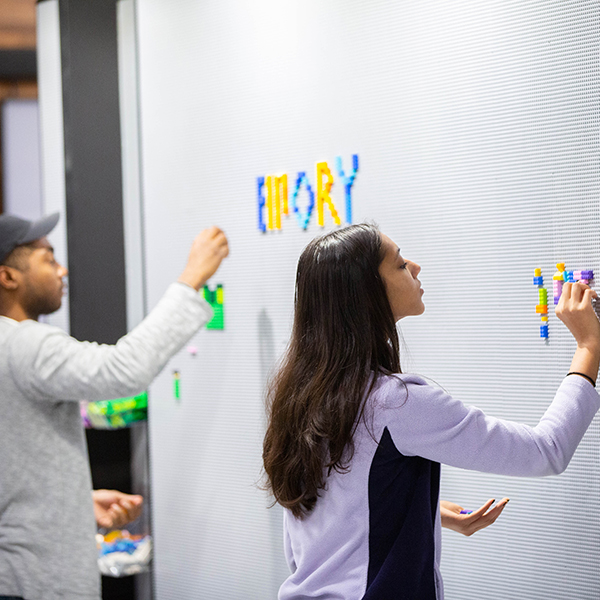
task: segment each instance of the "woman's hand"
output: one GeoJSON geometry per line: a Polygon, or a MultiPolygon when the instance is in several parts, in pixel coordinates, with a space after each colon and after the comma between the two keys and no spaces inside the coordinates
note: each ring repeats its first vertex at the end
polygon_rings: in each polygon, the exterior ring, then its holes
{"type": "Polygon", "coordinates": [[[592,305],[592,299],[597,298],[597,294],[586,285],[581,283],[565,283],[563,289],[560,301],[556,309],[556,313],[559,319],[563,321],[574,337],[577,343],[577,348],[569,371],[585,374],[594,381],[597,379],[600,360],[600,323],[592,305]]]}
{"type": "Polygon", "coordinates": [[[565,283],[563,289],[559,303],[556,309],[556,314],[571,332],[580,347],[592,346],[596,347],[600,346],[600,325],[592,304],[592,299],[597,298],[597,294],[586,285],[579,283],[565,283]]]}
{"type": "Polygon", "coordinates": [[[446,528],[451,529],[466,536],[470,536],[477,531],[491,525],[499,517],[509,500],[508,498],[503,498],[495,507],[490,509],[495,501],[494,499],[488,500],[483,506],[476,510],[467,514],[462,507],[454,503],[446,501],[440,501],[440,509],[442,526],[446,528]]]}

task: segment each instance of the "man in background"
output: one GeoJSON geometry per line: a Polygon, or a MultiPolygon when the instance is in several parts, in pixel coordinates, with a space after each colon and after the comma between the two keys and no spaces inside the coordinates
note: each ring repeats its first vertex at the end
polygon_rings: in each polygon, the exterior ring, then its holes
{"type": "Polygon", "coordinates": [[[212,315],[212,310],[198,292],[228,254],[228,244],[224,233],[215,227],[202,231],[194,240],[185,270],[142,323],[113,346],[77,341],[58,328],[39,323],[38,316],[56,311],[61,306],[66,270],[55,259],[53,249],[46,237],[58,222],[58,214],[33,222],[6,215],[0,215],[0,597],[13,597],[24,600],[98,600],[100,596],[90,472],[78,400],[83,399],[94,401],[134,395],[145,389],[168,361],[212,315]]]}

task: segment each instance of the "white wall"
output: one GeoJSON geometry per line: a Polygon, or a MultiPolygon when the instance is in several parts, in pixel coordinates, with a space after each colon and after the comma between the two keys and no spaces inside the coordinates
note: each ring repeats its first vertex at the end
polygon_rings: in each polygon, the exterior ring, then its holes
{"type": "Polygon", "coordinates": [[[40,138],[38,105],[37,100],[29,100],[7,99],[2,104],[2,162],[3,202],[5,212],[29,219],[38,219],[42,213],[42,200],[40,166],[40,138]]]}
{"type": "MultiPolygon", "coordinates": [[[[67,243],[64,141],[60,36],[58,0],[45,0],[37,4],[37,45],[38,77],[41,147],[42,202],[44,215],[59,211],[61,215],[59,223],[49,238],[54,246],[57,259],[68,268],[67,243]]],[[[46,317],[46,321],[69,332],[69,313],[68,296],[64,296],[62,307],[59,311],[46,317]]]]}
{"type": "MultiPolygon", "coordinates": [[[[152,307],[183,266],[191,239],[201,228],[217,222],[231,239],[231,255],[214,281],[226,285],[226,331],[201,331],[192,343],[200,348],[196,357],[182,350],[151,387],[151,422],[157,598],[272,599],[286,571],[282,561],[280,512],[255,485],[260,478],[266,378],[290,335],[295,264],[302,247],[320,231],[313,220],[306,233],[289,217],[280,232],[260,234],[257,227],[256,176],[307,170],[314,185],[314,163],[359,153],[361,164],[354,188],[355,221],[374,219],[397,241],[404,255],[421,264],[427,314],[402,325],[409,352],[404,352],[404,367],[431,376],[459,398],[497,416],[536,424],[568,367],[574,343],[552,314],[548,344],[539,340],[533,269],[542,266],[549,289],[555,263],[563,259],[573,268],[600,268],[599,151],[597,100],[599,88],[598,5],[593,1],[397,0],[207,1],[138,0],[145,247],[148,306],[152,307]],[[172,398],[172,370],[181,371],[182,401],[172,398]]],[[[512,497],[499,523],[471,539],[445,534],[443,568],[449,598],[473,600],[598,598],[600,547],[598,424],[596,420],[565,475],[551,479],[521,480],[444,468],[443,496],[473,509],[490,497],[512,497]]],[[[341,209],[343,194],[339,181],[331,193],[341,209]]]]}

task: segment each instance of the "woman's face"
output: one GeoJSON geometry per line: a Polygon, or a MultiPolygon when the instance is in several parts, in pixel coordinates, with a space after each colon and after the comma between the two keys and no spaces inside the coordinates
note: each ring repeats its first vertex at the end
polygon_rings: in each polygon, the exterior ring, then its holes
{"type": "Polygon", "coordinates": [[[421,270],[417,264],[403,258],[397,245],[385,234],[381,234],[384,257],[379,267],[379,271],[384,283],[395,320],[397,321],[407,316],[423,314],[425,308],[422,298],[423,292],[420,282],[417,277],[421,270]]]}

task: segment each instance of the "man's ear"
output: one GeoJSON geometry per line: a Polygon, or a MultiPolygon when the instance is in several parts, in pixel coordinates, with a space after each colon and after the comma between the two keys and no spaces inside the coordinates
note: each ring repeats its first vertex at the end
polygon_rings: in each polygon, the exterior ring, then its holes
{"type": "Polygon", "coordinates": [[[18,272],[16,269],[4,265],[0,265],[0,288],[7,290],[16,290],[19,285],[18,276],[18,272]]]}

